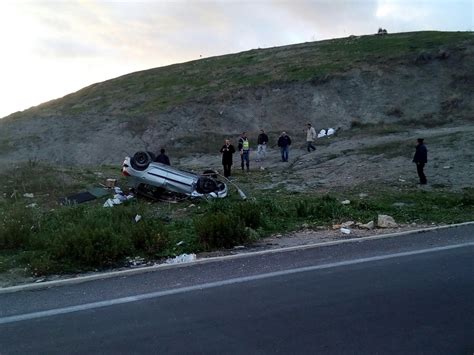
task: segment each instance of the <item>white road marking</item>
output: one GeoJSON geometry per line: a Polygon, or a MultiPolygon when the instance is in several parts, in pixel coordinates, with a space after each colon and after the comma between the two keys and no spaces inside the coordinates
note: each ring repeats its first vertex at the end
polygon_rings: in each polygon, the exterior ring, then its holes
{"type": "Polygon", "coordinates": [[[371,262],[408,256],[424,254],[461,248],[468,247],[474,247],[474,242],[459,244],[405,252],[386,255],[363,258],[358,259],[305,267],[280,271],[250,276],[235,278],[227,280],[213,282],[192,286],[143,294],[91,303],[48,310],[0,318],[0,325],[5,324],[65,314],[94,309],[129,303],[171,295],[194,291],[209,289],[229,285],[282,276],[311,271],[371,262]]]}

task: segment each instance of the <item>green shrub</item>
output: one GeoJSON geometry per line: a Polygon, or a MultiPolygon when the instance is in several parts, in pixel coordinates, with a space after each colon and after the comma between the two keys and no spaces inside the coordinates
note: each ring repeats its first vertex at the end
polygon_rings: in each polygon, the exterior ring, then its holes
{"type": "Polygon", "coordinates": [[[27,248],[31,236],[33,232],[37,227],[37,217],[35,211],[18,203],[13,205],[11,204],[4,203],[0,205],[0,249],[4,249],[19,250],[27,248]]]}
{"type": "Polygon", "coordinates": [[[155,256],[164,250],[168,244],[168,236],[162,224],[155,219],[144,217],[136,223],[133,217],[144,212],[139,209],[123,206],[119,208],[109,209],[98,206],[76,206],[61,209],[45,216],[38,232],[31,239],[31,248],[35,252],[31,254],[30,263],[33,265],[37,264],[42,267],[36,267],[36,271],[48,269],[43,265],[50,264],[48,270],[61,271],[77,268],[103,267],[113,265],[121,261],[124,257],[134,254],[143,254],[149,256],[155,256]]]}
{"type": "Polygon", "coordinates": [[[329,222],[335,219],[338,219],[344,216],[344,207],[334,198],[330,196],[326,195],[321,198],[307,199],[301,200],[297,202],[295,206],[296,214],[297,218],[306,218],[310,217],[315,219],[321,222],[329,222]]]}
{"type": "Polygon", "coordinates": [[[240,218],[227,213],[219,212],[211,213],[194,220],[194,224],[195,230],[204,249],[230,248],[236,245],[242,244],[248,241],[248,235],[244,223],[240,218]]]}

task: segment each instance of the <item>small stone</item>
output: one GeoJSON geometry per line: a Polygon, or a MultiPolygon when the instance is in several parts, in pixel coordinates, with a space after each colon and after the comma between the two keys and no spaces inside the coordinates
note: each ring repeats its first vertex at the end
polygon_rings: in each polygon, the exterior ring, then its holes
{"type": "Polygon", "coordinates": [[[347,228],[351,227],[355,225],[355,222],[353,221],[348,221],[341,224],[342,229],[343,228],[347,228]]]}
{"type": "Polygon", "coordinates": [[[378,227],[383,228],[389,228],[398,227],[398,225],[393,218],[393,217],[386,215],[378,215],[377,224],[378,227]]]}
{"type": "Polygon", "coordinates": [[[364,224],[360,223],[357,225],[360,229],[364,229],[371,230],[375,227],[375,225],[374,221],[369,221],[368,223],[364,224]]]}

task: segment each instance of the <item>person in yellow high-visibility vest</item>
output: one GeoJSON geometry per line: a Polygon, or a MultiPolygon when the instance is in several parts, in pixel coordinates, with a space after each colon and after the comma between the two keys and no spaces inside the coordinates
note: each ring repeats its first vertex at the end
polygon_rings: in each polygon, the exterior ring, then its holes
{"type": "Polygon", "coordinates": [[[242,170],[244,170],[244,166],[246,166],[248,172],[249,170],[249,153],[250,149],[249,142],[247,137],[246,132],[243,132],[240,137],[238,143],[238,149],[240,153],[241,157],[241,166],[242,170]]]}

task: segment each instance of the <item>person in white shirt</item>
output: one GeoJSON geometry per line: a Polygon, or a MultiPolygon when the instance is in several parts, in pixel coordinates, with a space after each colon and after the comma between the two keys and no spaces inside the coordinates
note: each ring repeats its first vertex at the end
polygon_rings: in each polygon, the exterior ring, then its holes
{"type": "Polygon", "coordinates": [[[312,127],[311,123],[307,123],[306,139],[307,145],[307,150],[308,152],[315,151],[316,149],[313,144],[313,142],[316,137],[316,132],[314,128],[315,127],[312,127]]]}

